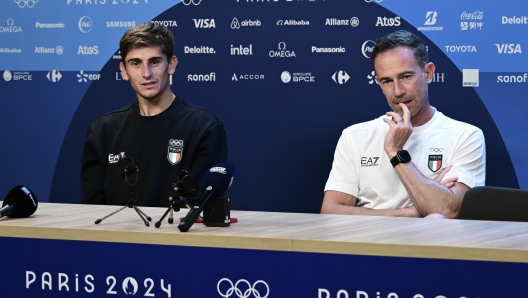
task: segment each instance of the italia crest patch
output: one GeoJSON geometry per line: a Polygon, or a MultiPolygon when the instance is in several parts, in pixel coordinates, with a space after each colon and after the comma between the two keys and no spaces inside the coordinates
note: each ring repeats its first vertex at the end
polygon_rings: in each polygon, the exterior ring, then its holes
{"type": "Polygon", "coordinates": [[[443,155],[429,155],[428,165],[429,169],[433,172],[437,172],[442,166],[442,159],[443,155]]]}
{"type": "Polygon", "coordinates": [[[173,165],[177,164],[182,158],[183,144],[183,140],[181,140],[169,139],[168,153],[167,157],[169,162],[173,165]]]}

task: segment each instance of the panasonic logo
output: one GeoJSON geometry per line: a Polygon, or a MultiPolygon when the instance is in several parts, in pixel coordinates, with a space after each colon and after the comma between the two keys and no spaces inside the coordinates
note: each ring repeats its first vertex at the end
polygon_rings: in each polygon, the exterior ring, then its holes
{"type": "Polygon", "coordinates": [[[332,48],[321,48],[314,46],[312,46],[312,53],[345,53],[346,49],[344,47],[332,48]]]}
{"type": "Polygon", "coordinates": [[[44,23],[36,22],[36,28],[43,29],[60,29],[65,28],[65,24],[61,22],[59,23],[44,23]]]}

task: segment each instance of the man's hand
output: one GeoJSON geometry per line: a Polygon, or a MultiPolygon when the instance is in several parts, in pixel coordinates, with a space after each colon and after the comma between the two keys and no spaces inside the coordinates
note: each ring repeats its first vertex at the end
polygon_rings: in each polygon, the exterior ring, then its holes
{"type": "Polygon", "coordinates": [[[403,150],[404,145],[413,132],[413,128],[411,122],[411,117],[410,112],[407,106],[403,103],[399,103],[399,105],[403,111],[403,115],[401,116],[395,112],[387,112],[386,115],[391,117],[391,119],[384,119],[383,121],[387,123],[390,127],[385,139],[384,145],[384,149],[389,158],[390,159],[394,157],[399,150],[403,150]]]}
{"type": "Polygon", "coordinates": [[[443,180],[443,178],[448,171],[453,167],[451,166],[447,166],[449,167],[444,168],[440,174],[439,176],[438,176],[434,179],[435,181],[440,183],[446,187],[446,188],[450,188],[453,187],[458,180],[458,177],[452,177],[445,180],[443,180]]]}

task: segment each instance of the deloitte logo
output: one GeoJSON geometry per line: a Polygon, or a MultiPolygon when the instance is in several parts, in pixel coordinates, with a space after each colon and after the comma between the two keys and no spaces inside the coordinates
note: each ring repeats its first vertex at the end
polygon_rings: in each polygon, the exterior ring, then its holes
{"type": "Polygon", "coordinates": [[[78,27],[81,32],[86,33],[90,32],[92,28],[92,21],[88,16],[84,16],[80,18],[78,23],[78,27]]]}
{"type": "Polygon", "coordinates": [[[46,76],[50,82],[56,83],[57,82],[62,78],[62,76],[60,72],[56,70],[51,70],[53,71],[48,72],[46,76]]]}
{"type": "Polygon", "coordinates": [[[337,71],[332,75],[332,77],[333,81],[337,84],[346,84],[350,77],[345,71],[341,70],[337,71]]]}

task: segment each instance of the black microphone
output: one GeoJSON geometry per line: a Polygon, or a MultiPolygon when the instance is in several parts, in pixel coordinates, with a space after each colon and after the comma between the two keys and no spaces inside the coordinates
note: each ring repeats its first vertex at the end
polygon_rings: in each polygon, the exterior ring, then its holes
{"type": "Polygon", "coordinates": [[[182,232],[187,232],[194,223],[205,206],[210,199],[215,198],[219,196],[223,196],[232,183],[235,171],[235,167],[227,163],[222,163],[214,166],[205,174],[203,186],[206,186],[206,190],[195,206],[189,211],[183,220],[178,226],[178,229],[182,232]]]}
{"type": "Polygon", "coordinates": [[[36,197],[34,193],[25,186],[20,185],[11,189],[6,196],[3,202],[2,209],[0,209],[0,217],[7,216],[13,218],[18,218],[27,217],[33,214],[36,210],[38,206],[38,202],[36,197]]]}

